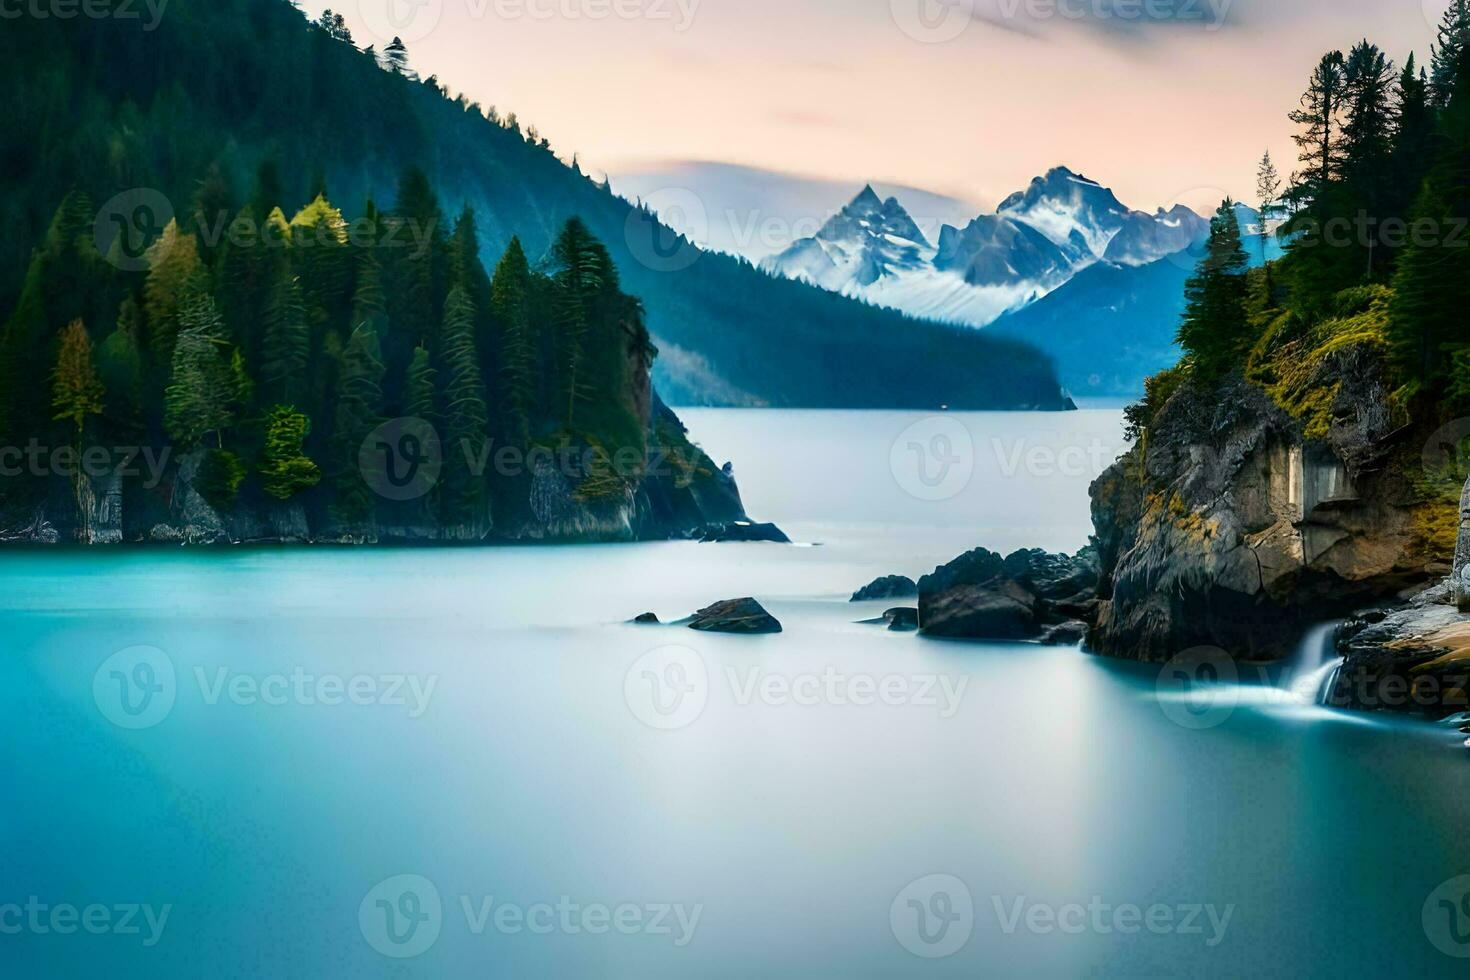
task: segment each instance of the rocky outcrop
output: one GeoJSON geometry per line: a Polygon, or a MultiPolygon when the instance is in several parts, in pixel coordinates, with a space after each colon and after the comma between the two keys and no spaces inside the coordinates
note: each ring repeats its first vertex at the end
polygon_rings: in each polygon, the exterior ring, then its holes
{"type": "Polygon", "coordinates": [[[711,524],[694,532],[692,537],[703,543],[791,543],[789,537],[775,525],[770,523],[754,523],[746,521],[711,524]]]}
{"type": "Polygon", "coordinates": [[[857,602],[883,599],[916,597],[919,593],[917,583],[905,576],[897,575],[882,576],[854,593],[848,601],[857,602]]]}
{"type": "Polygon", "coordinates": [[[1242,658],[1277,659],[1286,656],[1307,627],[1424,582],[1435,572],[1417,523],[1420,502],[1411,480],[1423,437],[1395,422],[1381,365],[1373,355],[1350,346],[1324,359],[1308,385],[1319,397],[1322,422],[1311,427],[1280,408],[1262,388],[1234,377],[1203,388],[1189,381],[1164,405],[1136,447],[1092,485],[1096,545],[1101,563],[1098,610],[1088,644],[1099,653],[1158,662],[1194,646],[1216,646],[1242,658]]]}
{"type": "Polygon", "coordinates": [[[989,640],[1028,640],[1042,638],[1050,628],[1090,615],[1094,605],[1098,568],[1095,552],[1089,548],[1072,557],[1035,550],[1019,551],[1006,558],[980,547],[919,580],[919,621],[922,632],[927,636],[989,640]]]}
{"type": "Polygon", "coordinates": [[[772,616],[753,597],[721,601],[699,610],[687,624],[689,628],[700,631],[751,635],[781,633],[783,629],[779,621],[772,616]]]}
{"type": "Polygon", "coordinates": [[[1351,709],[1408,712],[1437,718],[1470,709],[1470,616],[1459,612],[1453,602],[1451,583],[1447,580],[1414,596],[1406,605],[1390,611],[1376,610],[1354,616],[1338,633],[1338,646],[1346,658],[1323,699],[1329,705],[1351,709]]]}

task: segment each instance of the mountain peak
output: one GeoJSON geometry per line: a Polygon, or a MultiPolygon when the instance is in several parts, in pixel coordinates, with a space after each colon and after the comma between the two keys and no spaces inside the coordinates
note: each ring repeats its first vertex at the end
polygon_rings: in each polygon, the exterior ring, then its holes
{"type": "Polygon", "coordinates": [[[872,187],[871,183],[867,183],[853,200],[850,206],[871,209],[881,208],[883,204],[882,200],[872,187]]]}

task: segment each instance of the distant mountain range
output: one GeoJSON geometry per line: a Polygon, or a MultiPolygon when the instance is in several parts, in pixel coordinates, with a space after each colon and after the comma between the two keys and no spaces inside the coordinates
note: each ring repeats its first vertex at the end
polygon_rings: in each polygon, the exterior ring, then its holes
{"type": "MultiPolygon", "coordinates": [[[[1174,339],[1184,305],[1183,288],[1208,237],[1209,219],[1182,205],[1149,213],[1125,207],[1110,189],[1067,168],[1058,166],[962,228],[943,224],[935,242],[923,235],[897,198],[883,199],[867,186],[813,235],[761,263],[764,270],[918,316],[987,329],[985,333],[1030,341],[1055,359],[1063,382],[1072,394],[1085,397],[1132,397],[1141,392],[1143,379],[1178,360],[1174,339]]],[[[1236,206],[1252,262],[1260,262],[1260,216],[1247,206],[1236,206]]],[[[1273,238],[1272,258],[1281,253],[1273,238]]]]}

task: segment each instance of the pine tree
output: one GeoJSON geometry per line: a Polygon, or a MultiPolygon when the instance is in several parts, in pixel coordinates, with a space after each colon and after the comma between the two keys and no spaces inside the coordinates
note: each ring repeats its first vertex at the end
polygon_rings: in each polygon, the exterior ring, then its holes
{"type": "MultiPolygon", "coordinates": [[[[1352,216],[1362,215],[1377,221],[1384,218],[1392,176],[1392,148],[1395,122],[1393,104],[1394,66],[1379,48],[1365,40],[1353,48],[1347,60],[1344,76],[1346,118],[1342,132],[1343,152],[1343,174],[1351,200],[1352,216]]],[[[1378,258],[1376,234],[1356,244],[1362,252],[1367,278],[1372,278],[1378,258]]]]}
{"type": "Polygon", "coordinates": [[[122,444],[141,438],[145,424],[144,366],[138,340],[141,316],[133,299],[129,297],[123,301],[115,328],[97,349],[97,370],[105,391],[105,421],[110,437],[122,444]]]}
{"type": "Polygon", "coordinates": [[[1212,220],[1207,252],[1185,287],[1187,306],[1178,336],[1178,342],[1192,361],[1196,375],[1204,379],[1213,379],[1241,366],[1249,339],[1246,311],[1248,261],[1244,251],[1234,201],[1226,198],[1212,220]]]}
{"type": "Polygon", "coordinates": [[[397,205],[384,230],[398,247],[383,247],[383,256],[389,263],[389,319],[392,330],[383,338],[391,379],[400,378],[414,348],[420,344],[436,350],[444,295],[447,291],[447,245],[443,218],[438,201],[425,175],[416,168],[408,168],[399,181],[397,205]]]}
{"type": "Polygon", "coordinates": [[[174,349],[172,379],[165,393],[165,426],[170,436],[186,449],[199,445],[206,436],[213,432],[217,448],[223,446],[223,432],[234,423],[241,395],[241,381],[232,362],[231,351],[224,335],[224,325],[213,300],[207,293],[196,293],[187,301],[180,314],[180,329],[174,349]]]}
{"type": "MultiPolygon", "coordinates": [[[[1435,391],[1447,381],[1460,381],[1451,371],[1457,360],[1463,364],[1470,341],[1464,311],[1470,308],[1470,248],[1465,245],[1466,226],[1470,224],[1470,100],[1461,96],[1452,99],[1442,116],[1440,145],[1414,211],[1412,224],[1434,231],[1429,239],[1413,235],[1398,264],[1387,332],[1392,362],[1410,389],[1435,391]]],[[[1456,410],[1470,409],[1470,404],[1456,404],[1456,410]]],[[[1470,62],[1470,51],[1461,56],[1470,62]]]]}
{"type": "Polygon", "coordinates": [[[1262,262],[1269,258],[1268,245],[1270,238],[1270,221],[1276,209],[1282,184],[1280,175],[1271,158],[1270,152],[1266,151],[1258,167],[1257,182],[1257,192],[1260,221],[1262,262]]]}
{"type": "Polygon", "coordinates": [[[93,362],[93,346],[89,335],[81,320],[76,320],[62,331],[56,366],[52,374],[52,404],[54,421],[71,421],[79,444],[89,416],[100,415],[104,408],[104,389],[93,362]]]}
{"type": "Polygon", "coordinates": [[[381,421],[384,370],[377,333],[371,318],[365,318],[352,333],[341,356],[331,452],[334,496],[333,514],[339,522],[357,526],[368,521],[374,513],[374,499],[359,467],[359,455],[362,444],[381,421]]]}
{"type": "Polygon", "coordinates": [[[162,365],[171,363],[174,344],[181,326],[181,310],[204,285],[203,269],[194,237],[183,232],[175,219],[165,227],[160,239],[151,246],[147,253],[149,268],[144,289],[145,303],[144,307],[148,324],[148,347],[156,362],[162,365]]]}
{"type": "Polygon", "coordinates": [[[266,309],[260,374],[265,400],[279,404],[293,404],[305,394],[310,350],[310,328],[298,278],[292,274],[288,266],[281,264],[278,269],[277,278],[266,309]]]}
{"type": "Polygon", "coordinates": [[[1447,106],[1455,92],[1462,69],[1462,59],[1470,44],[1470,0],[1451,0],[1437,31],[1437,41],[1433,48],[1430,76],[1430,92],[1434,106],[1441,109],[1447,106]]]}
{"type": "Polygon", "coordinates": [[[608,263],[604,262],[601,248],[580,219],[574,218],[567,222],[553,246],[553,254],[558,266],[555,282],[556,367],[560,401],[564,411],[562,422],[568,430],[576,431],[576,405],[591,398],[591,390],[585,370],[588,336],[595,302],[605,286],[608,263]]]}
{"type": "Polygon", "coordinates": [[[538,379],[536,374],[538,339],[534,336],[530,305],[531,271],[519,238],[514,236],[496,268],[492,284],[491,304],[500,332],[500,360],[502,367],[502,411],[508,438],[523,447],[529,442],[532,422],[537,410],[538,379]]]}
{"type": "Polygon", "coordinates": [[[1299,108],[1290,114],[1291,120],[1306,130],[1292,137],[1300,148],[1300,161],[1304,168],[1293,177],[1299,193],[1310,197],[1337,176],[1341,157],[1337,129],[1344,92],[1346,60],[1340,51],[1333,51],[1323,57],[1314,71],[1299,108]]]}
{"type": "Polygon", "coordinates": [[[346,313],[345,306],[352,286],[352,258],[348,243],[348,226],[340,211],[321,194],[290,220],[292,246],[290,254],[301,284],[302,295],[314,336],[319,340],[331,323],[346,313]]]}
{"type": "Polygon", "coordinates": [[[442,514],[447,521],[478,526],[485,514],[486,487],[484,475],[473,472],[470,460],[482,458],[488,434],[488,415],[479,361],[473,338],[474,308],[466,291],[456,285],[447,298],[443,340],[444,384],[440,401],[444,422],[445,463],[442,498],[442,514]]]}
{"type": "MultiPolygon", "coordinates": [[[[437,372],[432,365],[432,360],[428,350],[421,346],[414,350],[407,370],[405,417],[422,420],[438,430],[439,416],[436,406],[437,382],[437,372]]],[[[419,518],[432,523],[437,521],[437,498],[439,489],[437,485],[414,505],[419,518]]],[[[441,453],[447,451],[441,442],[441,453]]]]}
{"type": "Polygon", "coordinates": [[[304,454],[303,446],[310,431],[310,420],[292,406],[278,405],[271,409],[266,418],[265,428],[266,434],[261,466],[262,487],[266,493],[280,500],[287,500],[319,483],[321,474],[318,466],[304,454]]]}
{"type": "Polygon", "coordinates": [[[384,66],[388,71],[415,80],[418,76],[410,69],[407,49],[405,43],[396,35],[385,49],[383,57],[384,66]]]}

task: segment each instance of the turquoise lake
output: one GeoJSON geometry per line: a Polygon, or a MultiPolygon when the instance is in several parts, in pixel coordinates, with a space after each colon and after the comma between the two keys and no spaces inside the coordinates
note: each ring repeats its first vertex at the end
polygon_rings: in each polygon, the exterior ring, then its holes
{"type": "Polygon", "coordinates": [[[849,604],[848,594],[881,574],[919,575],[975,546],[1076,551],[1089,534],[1087,484],[1123,445],[1120,412],[951,415],[938,422],[902,412],[685,411],[694,438],[734,468],[752,518],[777,521],[798,545],[652,544],[434,550],[154,550],[0,553],[0,975],[11,977],[722,977],[1437,976],[1465,970],[1454,878],[1470,873],[1470,763],[1451,728],[1407,719],[1326,711],[1290,693],[1292,666],[1219,689],[1167,687],[1158,667],[1106,661],[1069,648],[936,642],[859,623],[900,602],[849,604]],[[675,619],[717,599],[755,595],[786,627],[781,636],[729,637],[625,622],[645,610],[675,619]],[[958,467],[905,470],[908,450],[958,467]]]}

